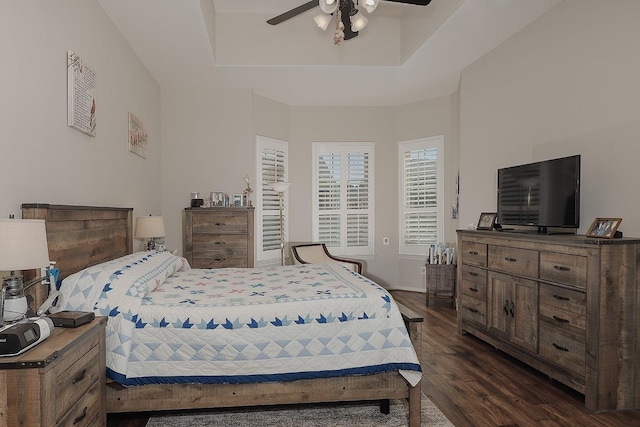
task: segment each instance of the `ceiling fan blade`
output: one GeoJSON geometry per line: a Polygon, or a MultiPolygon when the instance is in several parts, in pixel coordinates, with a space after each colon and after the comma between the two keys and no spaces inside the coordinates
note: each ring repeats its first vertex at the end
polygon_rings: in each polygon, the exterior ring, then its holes
{"type": "Polygon", "coordinates": [[[292,9],[266,21],[268,24],[275,25],[279,24],[285,21],[305,12],[319,5],[318,0],[312,0],[297,7],[292,9]]]}
{"type": "Polygon", "coordinates": [[[387,1],[401,3],[416,5],[423,6],[427,6],[432,1],[430,0],[385,0],[387,1]]]}

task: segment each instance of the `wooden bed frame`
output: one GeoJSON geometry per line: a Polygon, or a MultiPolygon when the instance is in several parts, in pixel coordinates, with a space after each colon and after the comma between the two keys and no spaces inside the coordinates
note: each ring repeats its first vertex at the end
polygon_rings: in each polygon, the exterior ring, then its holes
{"type": "MultiPolygon", "coordinates": [[[[380,374],[279,382],[243,384],[171,384],[124,387],[116,383],[107,383],[107,413],[115,413],[233,407],[328,402],[380,400],[407,398],[409,403],[409,427],[418,427],[421,423],[421,382],[412,388],[398,372],[388,372],[380,374]]],[[[28,219],[45,219],[50,256],[60,270],[60,279],[89,266],[128,254],[133,251],[132,225],[132,208],[122,208],[36,204],[22,204],[22,217],[28,219]]],[[[422,318],[399,304],[413,344],[419,358],[421,354],[422,328],[422,318]]],[[[35,287],[35,309],[45,300],[48,289],[43,287],[35,287]]]]}

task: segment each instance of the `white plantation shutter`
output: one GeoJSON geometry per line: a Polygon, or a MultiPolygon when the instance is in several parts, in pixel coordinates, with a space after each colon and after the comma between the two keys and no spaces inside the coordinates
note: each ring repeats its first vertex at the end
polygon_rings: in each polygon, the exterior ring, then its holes
{"type": "Polygon", "coordinates": [[[373,144],[315,143],[313,147],[314,155],[314,224],[313,237],[315,241],[323,242],[332,249],[332,253],[347,255],[364,255],[373,253],[373,144]]]}
{"type": "MultiPolygon", "coordinates": [[[[282,181],[287,181],[288,171],[288,142],[257,136],[257,153],[258,165],[256,185],[257,192],[256,196],[257,242],[257,261],[280,260],[280,227],[279,196],[270,186],[271,182],[282,181]]],[[[283,209],[285,242],[288,238],[288,191],[284,197],[283,209]]]]}
{"type": "Polygon", "coordinates": [[[400,241],[400,252],[404,254],[425,254],[429,245],[441,242],[441,231],[440,222],[442,207],[441,199],[442,171],[442,154],[443,136],[400,142],[398,151],[400,179],[400,216],[401,220],[400,241]]]}

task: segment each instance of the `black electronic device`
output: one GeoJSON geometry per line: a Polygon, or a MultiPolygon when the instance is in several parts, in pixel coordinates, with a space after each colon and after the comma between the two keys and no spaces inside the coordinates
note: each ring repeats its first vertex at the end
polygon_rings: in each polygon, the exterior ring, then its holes
{"type": "Polygon", "coordinates": [[[580,211],[580,155],[565,157],[498,169],[497,218],[496,222],[502,226],[535,226],[537,232],[542,233],[550,232],[549,228],[564,229],[574,232],[579,227],[580,211]]]}
{"type": "Polygon", "coordinates": [[[52,321],[54,326],[59,327],[64,327],[73,328],[87,323],[95,319],[95,312],[73,311],[61,311],[56,313],[51,314],[48,316],[52,321]]]}
{"type": "Polygon", "coordinates": [[[204,199],[197,198],[191,200],[191,206],[192,208],[197,207],[202,207],[204,204],[204,199]]]}
{"type": "Polygon", "coordinates": [[[16,323],[0,328],[0,356],[16,356],[28,350],[44,340],[50,335],[54,328],[53,322],[48,317],[35,317],[25,319],[16,323]]]}

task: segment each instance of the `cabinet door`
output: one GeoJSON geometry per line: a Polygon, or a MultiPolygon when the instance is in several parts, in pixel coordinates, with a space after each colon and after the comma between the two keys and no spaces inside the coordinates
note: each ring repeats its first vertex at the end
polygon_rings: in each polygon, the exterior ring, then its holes
{"type": "Polygon", "coordinates": [[[510,338],[512,342],[533,352],[537,352],[538,332],[538,285],[535,281],[517,278],[513,278],[512,290],[513,314],[510,309],[511,323],[510,338]]]}
{"type": "Polygon", "coordinates": [[[487,309],[489,314],[488,327],[492,333],[533,352],[537,352],[538,332],[538,318],[537,311],[538,299],[537,282],[499,273],[490,272],[488,278],[488,301],[489,305],[487,309]]]}
{"type": "Polygon", "coordinates": [[[511,296],[511,277],[507,275],[493,272],[489,272],[488,277],[488,324],[488,328],[491,332],[504,338],[509,340],[509,325],[510,321],[509,312],[510,306],[512,301],[511,296]]]}

